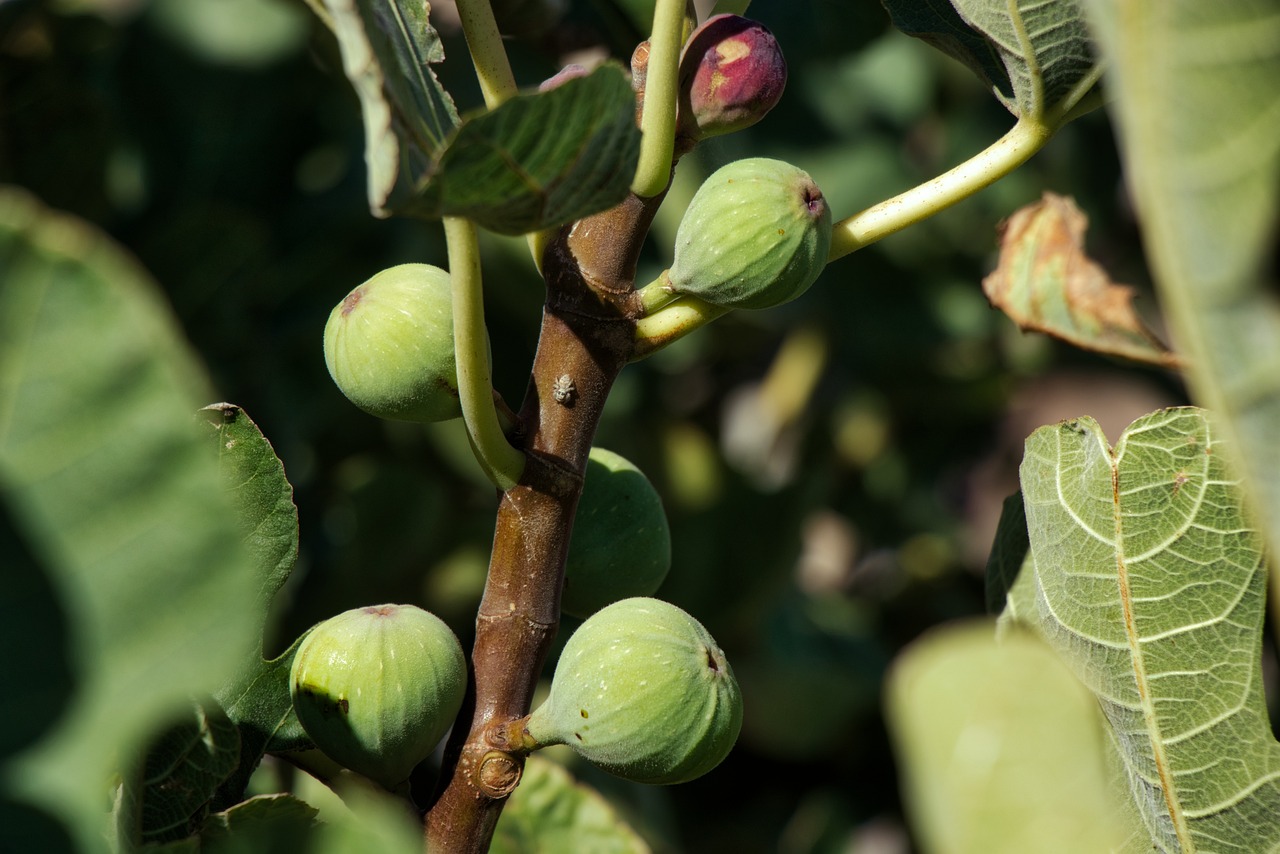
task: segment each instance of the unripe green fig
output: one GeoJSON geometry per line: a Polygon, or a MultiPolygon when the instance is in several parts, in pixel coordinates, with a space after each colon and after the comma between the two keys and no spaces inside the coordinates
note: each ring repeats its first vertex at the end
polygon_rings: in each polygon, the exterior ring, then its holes
{"type": "Polygon", "coordinates": [[[341,392],[359,408],[380,418],[421,422],[445,421],[461,415],[454,348],[450,276],[446,271],[428,264],[406,264],[384,269],[351,291],[330,313],[324,332],[324,351],[327,368],[341,392]]]}
{"type": "Polygon", "coordinates": [[[670,529],[659,495],[642,472],[622,456],[602,448],[592,447],[590,453],[566,562],[561,607],[566,613],[584,618],[610,603],[624,598],[649,595],[656,592],[668,573],[671,563],[670,529]]]}
{"type": "Polygon", "coordinates": [[[718,765],[733,747],[742,725],[742,703],[738,685],[723,652],[700,623],[676,606],[655,599],[639,597],[621,600],[591,615],[569,639],[557,663],[549,696],[528,718],[527,733],[539,745],[564,744],[600,768],[625,779],[649,784],[675,784],[695,779],[718,765]]]}
{"type": "Polygon", "coordinates": [[[778,42],[769,30],[758,22],[734,14],[722,14],[711,17],[697,28],[683,48],[680,66],[680,133],[697,140],[745,129],[762,119],[780,100],[787,80],[787,66],[778,42]]]}
{"type": "Polygon", "coordinates": [[[404,782],[416,765],[428,756],[450,727],[462,705],[468,671],[462,649],[454,634],[440,618],[416,606],[387,604],[350,610],[317,624],[297,648],[290,675],[291,696],[298,719],[318,748],[338,763],[392,790],[404,782]]]}
{"type": "Polygon", "coordinates": [[[732,162],[714,172],[697,191],[678,228],[672,267],[665,273],[663,287],[674,295],[693,295],[709,303],[732,308],[761,309],[782,304],[800,295],[815,281],[826,265],[832,230],[831,213],[823,194],[805,171],[784,162],[767,158],[750,158],[732,162]]]}

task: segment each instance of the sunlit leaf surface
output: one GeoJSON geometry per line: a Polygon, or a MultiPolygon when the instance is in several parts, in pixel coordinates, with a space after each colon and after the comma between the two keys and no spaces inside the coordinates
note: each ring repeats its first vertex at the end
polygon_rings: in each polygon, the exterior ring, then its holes
{"type": "Polygon", "coordinates": [[[1096,695],[1110,724],[1130,793],[1159,851],[1268,851],[1280,842],[1280,747],[1273,739],[1264,700],[1260,660],[1265,586],[1260,537],[1248,524],[1240,491],[1218,430],[1202,410],[1188,407],[1160,411],[1134,422],[1112,449],[1093,419],[1084,418],[1037,430],[1028,440],[1020,474],[1035,570],[1035,617],[1041,632],[1096,695]]]}

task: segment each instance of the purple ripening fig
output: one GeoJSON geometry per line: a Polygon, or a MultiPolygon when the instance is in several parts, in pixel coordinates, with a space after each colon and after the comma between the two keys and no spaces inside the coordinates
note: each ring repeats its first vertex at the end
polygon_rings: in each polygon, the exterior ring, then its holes
{"type": "Polygon", "coordinates": [[[775,38],[762,24],[736,15],[723,14],[711,17],[695,30],[683,50],[680,67],[681,131],[685,136],[700,139],[745,129],[763,118],[781,98],[787,78],[786,62],[775,38]]]}

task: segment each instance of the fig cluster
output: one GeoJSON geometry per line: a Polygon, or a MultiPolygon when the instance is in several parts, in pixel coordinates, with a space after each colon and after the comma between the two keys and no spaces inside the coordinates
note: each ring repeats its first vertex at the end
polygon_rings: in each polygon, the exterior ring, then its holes
{"type": "Polygon", "coordinates": [[[671,566],[671,541],[669,525],[659,495],[645,475],[633,464],[618,454],[594,446],[590,451],[582,490],[566,560],[561,604],[563,612],[584,618],[618,599],[651,595],[659,589],[671,566]]]}
{"type": "Polygon", "coordinates": [[[467,681],[467,667],[460,643],[446,624],[435,615],[414,606],[389,604],[348,610],[315,626],[298,647],[290,672],[290,689],[296,716],[315,745],[336,762],[393,790],[407,780],[413,768],[430,754],[449,729],[462,704],[467,681]]]}
{"type": "Polygon", "coordinates": [[[680,608],[657,599],[638,597],[621,600],[591,615],[569,639],[557,663],[549,696],[528,718],[527,733],[539,746],[565,744],[588,761],[621,778],[648,784],[675,784],[695,779],[717,766],[731,751],[742,725],[742,702],[738,685],[724,653],[703,626],[680,608]]]}
{"type": "Polygon", "coordinates": [[[768,158],[749,158],[728,163],[709,176],[696,193],[678,226],[672,267],[654,284],[674,295],[692,295],[712,304],[733,308],[762,309],[780,305],[804,293],[826,266],[832,231],[831,211],[820,189],[806,172],[785,162],[768,158]]]}
{"type": "Polygon", "coordinates": [[[342,393],[362,410],[384,419],[423,422],[444,421],[461,416],[454,348],[451,288],[449,272],[431,265],[414,263],[384,269],[354,289],[332,310],[324,331],[324,355],[329,372],[342,393]]]}

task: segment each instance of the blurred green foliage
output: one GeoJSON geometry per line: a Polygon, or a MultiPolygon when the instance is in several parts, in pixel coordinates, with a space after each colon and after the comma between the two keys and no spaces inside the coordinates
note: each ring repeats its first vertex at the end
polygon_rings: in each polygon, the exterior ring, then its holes
{"type": "MultiPolygon", "coordinates": [[[[1106,117],[1098,112],[1069,125],[1026,168],[954,209],[832,265],[804,297],[775,311],[734,314],[624,372],[605,412],[597,442],[638,463],[662,494],[672,525],[673,569],[658,595],[696,614],[723,646],[741,679],[747,713],[740,746],[718,771],[678,789],[656,790],[618,782],[578,765],[573,770],[607,794],[660,851],[907,851],[896,777],[880,711],[882,674],[897,650],[933,624],[983,611],[982,571],[1003,497],[1013,490],[1022,441],[1034,426],[1090,413],[1114,436],[1134,417],[1186,394],[1170,377],[1021,334],[986,304],[979,282],[992,265],[998,221],[1049,189],[1074,195],[1091,218],[1090,249],[1118,280],[1146,287],[1145,272],[1106,117]],[[821,340],[803,378],[776,355],[799,333],[821,340]],[[807,388],[783,423],[770,423],[768,389],[807,388]]],[[[424,426],[380,422],[349,405],[325,372],[320,341],[327,312],[355,285],[393,263],[446,261],[439,224],[372,218],[366,204],[361,118],[329,35],[299,0],[11,0],[0,4],[0,178],[107,229],[157,278],[214,380],[218,395],[250,412],[282,458],[295,491],[302,531],[299,567],[277,601],[272,656],[314,622],[356,605],[414,602],[443,616],[468,647],[492,531],[496,500],[472,461],[460,424],[424,426]]],[[[643,260],[638,281],[649,281],[666,265],[680,213],[703,176],[737,156],[778,156],[812,173],[839,219],[931,177],[998,139],[1013,120],[967,69],[893,30],[879,4],[754,0],[749,13],[775,31],[791,67],[780,107],[749,131],[711,141],[682,163],[643,260]]],[[[542,290],[523,240],[485,235],[483,264],[496,387],[515,406],[524,392],[538,331],[542,290]]],[[[520,85],[531,86],[582,56],[626,59],[639,36],[623,2],[578,0],[554,29],[509,47],[520,85]]],[[[448,59],[438,72],[463,111],[481,103],[460,35],[439,17],[448,59]]]]}

